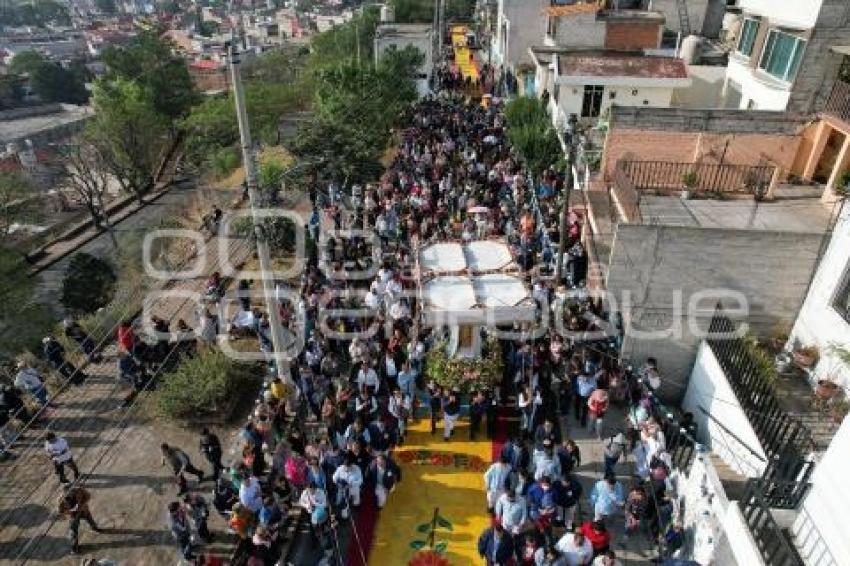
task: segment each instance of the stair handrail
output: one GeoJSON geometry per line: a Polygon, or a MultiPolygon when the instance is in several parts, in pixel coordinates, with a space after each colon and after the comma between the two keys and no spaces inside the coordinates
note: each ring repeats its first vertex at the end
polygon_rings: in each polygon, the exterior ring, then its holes
{"type": "Polygon", "coordinates": [[[747,443],[742,440],[741,438],[713,416],[707,409],[698,404],[697,408],[724,431],[737,441],[741,445],[745,448],[755,457],[766,464],[768,461],[765,457],[760,454],[747,443]]]}

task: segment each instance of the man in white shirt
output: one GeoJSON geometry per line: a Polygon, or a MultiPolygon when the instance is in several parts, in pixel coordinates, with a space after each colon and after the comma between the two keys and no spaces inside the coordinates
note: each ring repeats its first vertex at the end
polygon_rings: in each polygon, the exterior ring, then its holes
{"type": "Polygon", "coordinates": [[[370,367],[366,361],[361,362],[361,369],[358,371],[357,378],[358,389],[363,389],[364,387],[373,394],[379,389],[379,381],[378,376],[374,369],[370,367]]]}
{"type": "Polygon", "coordinates": [[[327,507],[328,509],[327,497],[324,491],[318,488],[315,482],[311,482],[308,486],[302,493],[299,500],[299,505],[309,513],[311,518],[311,523],[314,527],[324,523],[328,516],[327,507]]]}
{"type": "Polygon", "coordinates": [[[45,450],[53,463],[55,471],[61,483],[65,484],[69,483],[65,475],[64,469],[67,465],[74,474],[74,481],[76,482],[80,474],[68,444],[64,438],[56,436],[54,432],[48,432],[46,436],[45,445],[45,450]]]}
{"type": "MultiPolygon", "coordinates": [[[[348,503],[355,508],[360,506],[360,499],[361,487],[363,483],[363,478],[361,470],[355,463],[352,455],[348,454],[343,465],[339,466],[332,476],[334,482],[338,489],[338,505],[343,508],[344,497],[348,496],[348,503]]],[[[345,505],[342,514],[344,519],[348,517],[348,505],[345,505]]]]}
{"type": "Polygon", "coordinates": [[[567,566],[586,566],[590,564],[593,554],[593,549],[591,544],[581,532],[577,531],[573,533],[567,531],[556,544],[556,548],[562,555],[561,557],[567,566]]]}
{"type": "Polygon", "coordinates": [[[501,495],[496,503],[494,511],[495,516],[509,533],[515,536],[519,535],[525,527],[528,521],[528,512],[526,499],[523,497],[517,497],[516,492],[511,489],[501,495]]]}

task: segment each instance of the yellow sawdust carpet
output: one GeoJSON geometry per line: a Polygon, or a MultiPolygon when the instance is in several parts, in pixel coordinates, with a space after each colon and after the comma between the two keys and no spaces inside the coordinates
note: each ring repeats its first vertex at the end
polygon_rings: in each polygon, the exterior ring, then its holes
{"type": "Polygon", "coordinates": [[[482,434],[476,442],[468,441],[468,423],[459,422],[451,441],[443,442],[441,422],[435,435],[430,435],[430,421],[426,418],[411,426],[405,444],[396,451],[396,458],[402,469],[403,480],[389,498],[387,504],[378,517],[375,535],[369,556],[369,565],[374,566],[416,564],[417,546],[425,553],[429,550],[431,525],[437,526],[433,542],[447,561],[442,564],[463,565],[478,564],[477,541],[479,535],[490,523],[483,484],[483,473],[492,460],[493,443],[482,434]],[[435,509],[440,519],[435,521],[435,509]]]}

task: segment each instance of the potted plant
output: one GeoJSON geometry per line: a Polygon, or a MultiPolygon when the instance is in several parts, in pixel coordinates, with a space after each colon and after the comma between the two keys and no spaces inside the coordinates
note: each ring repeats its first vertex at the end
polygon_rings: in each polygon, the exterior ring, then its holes
{"type": "Polygon", "coordinates": [[[788,340],[788,333],[784,326],[776,326],[771,331],[769,337],[769,347],[774,354],[777,354],[783,351],[788,340]]]}
{"type": "Polygon", "coordinates": [[[836,196],[840,198],[847,198],[850,194],[850,171],[847,171],[840,176],[837,180],[833,190],[836,196]]]}
{"type": "Polygon", "coordinates": [[[850,403],[845,399],[838,399],[840,400],[835,400],[832,404],[830,412],[832,417],[833,422],[837,424],[841,424],[850,409],[850,403]]]}
{"type": "Polygon", "coordinates": [[[837,396],[841,390],[840,386],[832,380],[826,379],[819,379],[815,388],[815,395],[820,399],[825,401],[833,398],[837,396]]]}
{"type": "Polygon", "coordinates": [[[819,351],[818,347],[814,345],[802,347],[794,351],[793,354],[794,362],[803,369],[810,369],[816,364],[819,358],[819,351]]]}
{"type": "Polygon", "coordinates": [[[681,199],[689,199],[691,195],[692,190],[696,187],[699,181],[699,178],[695,170],[690,170],[682,175],[682,179],[683,189],[681,195],[681,199]]]}

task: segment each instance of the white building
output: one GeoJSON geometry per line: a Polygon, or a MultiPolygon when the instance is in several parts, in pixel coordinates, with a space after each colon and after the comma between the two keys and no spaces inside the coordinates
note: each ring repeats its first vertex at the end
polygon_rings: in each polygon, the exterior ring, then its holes
{"type": "Polygon", "coordinates": [[[850,349],[850,207],[840,204],[841,213],[835,225],[829,245],[821,260],[790,336],[789,347],[816,346],[820,352],[818,364],[814,366],[811,377],[813,385],[820,379],[829,379],[841,385],[850,395],[850,370],[835,355],[832,346],[850,349]]]}
{"type": "Polygon", "coordinates": [[[550,0],[498,0],[495,26],[491,43],[491,53],[493,64],[504,68],[516,74],[521,66],[530,66],[532,62],[529,51],[529,47],[538,42],[544,31],[546,19],[544,13],[544,8],[550,4],[550,0]]]}
{"type": "Polygon", "coordinates": [[[725,86],[727,106],[737,106],[742,109],[785,110],[813,31],[817,24],[823,0],[739,0],[738,6],[743,12],[738,23],[736,48],[730,54],[725,86]]]}
{"type": "Polygon", "coordinates": [[[670,107],[675,89],[688,88],[691,84],[686,65],[681,59],[666,57],[652,57],[607,50],[592,50],[586,51],[537,48],[532,50],[538,63],[538,68],[546,66],[549,75],[542,89],[538,83],[538,92],[549,91],[549,106],[556,127],[563,127],[572,113],[581,119],[591,120],[604,116],[612,105],[627,106],[670,107]]]}
{"type": "Polygon", "coordinates": [[[420,96],[425,96],[429,91],[428,81],[433,65],[433,32],[430,24],[410,24],[382,23],[376,29],[374,51],[377,62],[389,50],[395,49],[402,50],[408,47],[414,47],[422,53],[424,59],[418,70],[415,79],[417,90],[420,96]]]}

